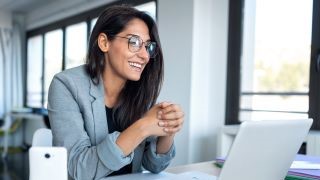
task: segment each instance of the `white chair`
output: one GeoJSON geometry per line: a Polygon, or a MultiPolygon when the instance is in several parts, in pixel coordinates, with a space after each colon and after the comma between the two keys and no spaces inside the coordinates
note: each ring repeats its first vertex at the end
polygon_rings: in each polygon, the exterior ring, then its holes
{"type": "Polygon", "coordinates": [[[29,180],[68,180],[67,165],[67,152],[66,148],[62,147],[52,147],[52,130],[44,128],[39,128],[41,129],[36,130],[33,136],[32,142],[32,146],[29,151],[29,165],[30,171],[29,176],[29,180]]]}
{"type": "Polygon", "coordinates": [[[32,146],[43,147],[51,147],[52,145],[52,131],[50,129],[44,128],[39,128],[41,129],[37,129],[33,135],[32,144],[32,146]]]}

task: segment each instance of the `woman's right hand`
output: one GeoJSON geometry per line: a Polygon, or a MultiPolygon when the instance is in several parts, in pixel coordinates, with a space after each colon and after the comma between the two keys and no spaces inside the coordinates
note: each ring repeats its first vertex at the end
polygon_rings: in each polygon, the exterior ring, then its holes
{"type": "Polygon", "coordinates": [[[161,127],[157,124],[159,124],[158,113],[161,109],[160,104],[156,104],[139,120],[147,134],[147,136],[166,136],[167,134],[163,129],[163,127],[161,127]]]}

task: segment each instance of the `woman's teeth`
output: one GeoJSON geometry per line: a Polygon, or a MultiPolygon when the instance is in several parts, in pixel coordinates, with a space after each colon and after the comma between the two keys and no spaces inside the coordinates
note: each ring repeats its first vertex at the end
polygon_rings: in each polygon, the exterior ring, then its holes
{"type": "Polygon", "coordinates": [[[136,68],[141,68],[142,66],[142,65],[137,63],[131,62],[129,62],[129,65],[136,68]]]}

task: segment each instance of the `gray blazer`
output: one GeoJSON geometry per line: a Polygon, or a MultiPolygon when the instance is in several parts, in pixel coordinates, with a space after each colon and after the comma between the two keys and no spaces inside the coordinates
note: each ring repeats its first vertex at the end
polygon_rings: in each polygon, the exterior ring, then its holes
{"type": "Polygon", "coordinates": [[[132,162],[133,172],[138,172],[142,170],[142,166],[153,173],[157,173],[163,170],[169,165],[170,161],[175,155],[175,149],[173,145],[166,154],[156,154],[156,147],[157,137],[150,137],[145,140],[129,155],[125,156],[115,142],[120,133],[116,132],[109,134],[104,101],[104,89],[101,82],[98,86],[94,85],[86,71],[84,66],[80,66],[59,73],[54,77],[49,88],[48,103],[48,109],[50,122],[53,134],[53,146],[66,146],[68,153],[68,169],[69,177],[73,179],[85,180],[94,179],[99,179],[106,176],[111,173],[132,162]]]}

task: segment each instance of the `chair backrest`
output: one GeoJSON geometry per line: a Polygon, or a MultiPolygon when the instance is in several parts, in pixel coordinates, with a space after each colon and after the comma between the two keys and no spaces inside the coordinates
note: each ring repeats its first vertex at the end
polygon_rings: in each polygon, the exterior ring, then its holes
{"type": "Polygon", "coordinates": [[[52,131],[50,129],[44,128],[39,128],[41,129],[37,129],[33,135],[32,144],[32,146],[43,147],[51,147],[52,145],[52,131]]]}
{"type": "Polygon", "coordinates": [[[62,147],[52,147],[52,130],[44,128],[40,128],[34,132],[32,142],[32,146],[29,150],[29,180],[68,180],[67,163],[67,152],[66,148],[62,147]]]}

